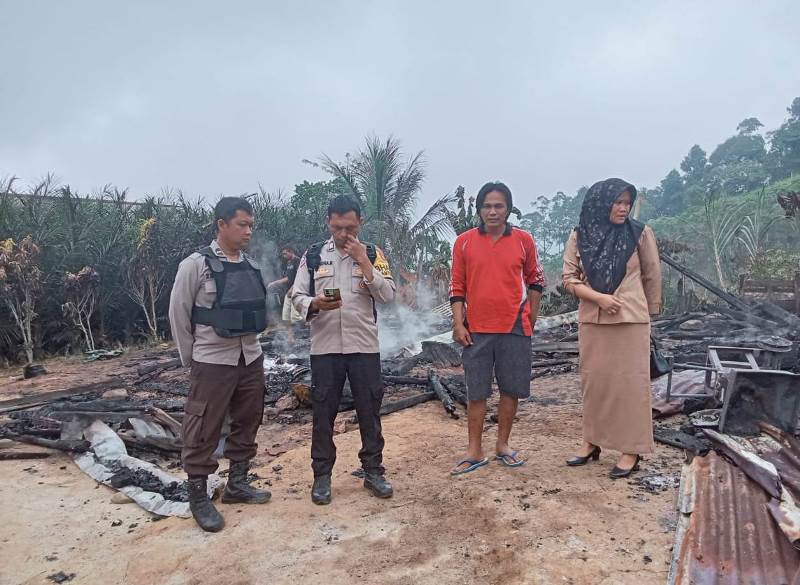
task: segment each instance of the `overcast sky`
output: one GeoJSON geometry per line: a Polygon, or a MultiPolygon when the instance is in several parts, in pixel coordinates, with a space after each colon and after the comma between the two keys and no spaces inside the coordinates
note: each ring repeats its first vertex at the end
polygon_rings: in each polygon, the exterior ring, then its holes
{"type": "Polygon", "coordinates": [[[300,162],[326,153],[337,159],[359,148],[366,134],[397,135],[408,153],[425,150],[428,174],[421,201],[428,202],[462,184],[473,194],[486,180],[506,180],[523,210],[536,196],[574,190],[608,176],[620,176],[640,186],[654,186],[697,142],[709,152],[733,132],[741,119],[755,115],[770,129],[781,123],[791,100],[800,94],[800,1],[628,2],[342,2],[145,2],[0,0],[0,175],[15,174],[28,183],[50,171],[82,192],[110,183],[129,188],[133,198],[171,187],[207,199],[264,189],[290,191],[298,181],[323,179],[321,172],[300,162]]]}

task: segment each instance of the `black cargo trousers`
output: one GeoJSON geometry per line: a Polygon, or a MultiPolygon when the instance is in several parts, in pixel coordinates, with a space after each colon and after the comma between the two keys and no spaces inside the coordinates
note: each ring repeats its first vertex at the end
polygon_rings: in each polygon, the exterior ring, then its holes
{"type": "Polygon", "coordinates": [[[352,354],[327,354],[311,356],[312,382],[313,424],[311,453],[312,457],[312,467],[315,477],[330,475],[336,460],[336,448],[333,440],[334,424],[339,408],[345,381],[349,380],[359,424],[362,446],[359,455],[363,470],[368,473],[383,474],[382,455],[384,444],[381,427],[380,410],[384,390],[381,375],[380,355],[376,353],[356,353],[352,354]]]}

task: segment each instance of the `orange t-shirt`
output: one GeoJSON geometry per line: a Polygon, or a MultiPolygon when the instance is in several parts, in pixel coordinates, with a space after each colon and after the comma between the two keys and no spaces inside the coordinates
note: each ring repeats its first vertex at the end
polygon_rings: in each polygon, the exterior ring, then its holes
{"type": "Polygon", "coordinates": [[[532,334],[529,320],[530,310],[527,301],[528,289],[543,291],[546,281],[532,234],[508,224],[504,235],[494,242],[491,236],[480,228],[471,229],[458,236],[453,248],[450,293],[450,302],[465,302],[469,331],[477,333],[510,333],[521,314],[523,330],[528,337],[532,334]]]}

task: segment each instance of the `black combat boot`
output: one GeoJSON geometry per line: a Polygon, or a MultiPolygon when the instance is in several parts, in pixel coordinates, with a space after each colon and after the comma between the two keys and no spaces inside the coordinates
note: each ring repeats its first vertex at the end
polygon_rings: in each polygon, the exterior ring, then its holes
{"type": "Polygon", "coordinates": [[[390,498],[393,494],[393,489],[391,483],[387,481],[383,475],[379,473],[366,473],[363,486],[373,495],[380,498],[390,498]]]}
{"type": "Polygon", "coordinates": [[[219,532],[224,526],[224,519],[212,503],[207,494],[207,476],[195,476],[189,478],[187,482],[188,486],[190,509],[194,518],[199,526],[205,531],[212,532],[219,532]]]}
{"type": "Polygon", "coordinates": [[[230,462],[229,475],[227,483],[221,499],[223,503],[233,503],[262,504],[268,502],[272,494],[268,491],[255,488],[247,483],[247,476],[249,468],[249,461],[243,461],[239,462],[230,462]]]}
{"type": "Polygon", "coordinates": [[[315,477],[312,489],[311,498],[313,503],[320,505],[325,505],[330,503],[331,499],[331,475],[325,475],[323,476],[315,477]]]}

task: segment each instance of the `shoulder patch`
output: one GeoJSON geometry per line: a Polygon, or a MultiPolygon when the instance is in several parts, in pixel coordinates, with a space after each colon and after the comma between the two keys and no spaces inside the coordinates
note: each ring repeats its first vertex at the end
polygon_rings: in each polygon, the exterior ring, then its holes
{"type": "Polygon", "coordinates": [[[392,279],[392,277],[389,265],[382,250],[380,248],[376,248],[377,256],[374,266],[374,268],[378,270],[384,278],[392,279]]]}

